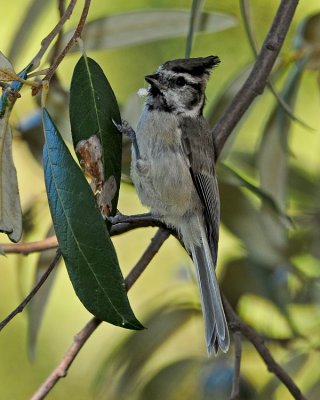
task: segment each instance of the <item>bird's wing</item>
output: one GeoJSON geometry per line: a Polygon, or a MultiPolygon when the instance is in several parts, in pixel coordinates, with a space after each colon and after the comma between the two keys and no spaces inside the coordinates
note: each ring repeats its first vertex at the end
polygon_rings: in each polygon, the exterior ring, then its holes
{"type": "Polygon", "coordinates": [[[214,164],[215,156],[213,139],[206,121],[204,118],[197,119],[191,118],[184,118],[180,123],[182,147],[187,161],[192,179],[201,202],[203,206],[208,239],[212,252],[214,264],[216,264],[217,253],[218,249],[220,214],[220,204],[218,187],[214,164]]]}

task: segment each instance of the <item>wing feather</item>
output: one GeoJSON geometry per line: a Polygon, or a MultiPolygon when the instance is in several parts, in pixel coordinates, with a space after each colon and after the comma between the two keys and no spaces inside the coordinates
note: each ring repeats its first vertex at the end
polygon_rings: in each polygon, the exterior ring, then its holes
{"type": "Polygon", "coordinates": [[[220,215],[220,206],[218,185],[214,166],[215,156],[213,138],[205,118],[196,119],[190,118],[185,118],[180,126],[181,134],[182,146],[190,172],[192,179],[201,202],[203,206],[209,244],[212,249],[214,263],[216,263],[218,246],[220,215]]]}

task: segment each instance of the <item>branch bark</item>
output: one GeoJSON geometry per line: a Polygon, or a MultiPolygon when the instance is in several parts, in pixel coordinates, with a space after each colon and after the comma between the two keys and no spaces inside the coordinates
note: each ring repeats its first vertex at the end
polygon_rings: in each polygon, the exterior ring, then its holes
{"type": "Polygon", "coordinates": [[[258,95],[262,94],[268,80],[269,75],[276,60],[286,36],[294,15],[299,0],[282,0],[280,4],[270,29],[266,37],[259,54],[248,78],[225,111],[222,116],[213,128],[212,133],[215,139],[216,153],[218,158],[225,143],[235,127],[251,104],[258,95]]]}

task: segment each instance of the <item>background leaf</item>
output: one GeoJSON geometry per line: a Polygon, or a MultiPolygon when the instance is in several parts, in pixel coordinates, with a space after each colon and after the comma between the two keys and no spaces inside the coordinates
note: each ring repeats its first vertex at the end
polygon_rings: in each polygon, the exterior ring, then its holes
{"type": "Polygon", "coordinates": [[[26,42],[32,33],[36,23],[50,3],[50,0],[33,0],[28,9],[21,24],[18,27],[18,29],[11,43],[10,49],[8,53],[11,60],[15,61],[17,57],[21,52],[26,44],[26,42]]]}
{"type": "MultiPolygon", "coordinates": [[[[37,296],[34,296],[28,307],[28,348],[29,356],[32,361],[35,357],[37,340],[41,324],[53,286],[58,270],[57,266],[50,274],[45,282],[38,291],[37,296]]],[[[56,253],[56,249],[51,249],[46,251],[41,252],[36,268],[34,278],[33,286],[35,286],[50,264],[56,253]]],[[[46,238],[55,234],[53,226],[51,226],[47,233],[46,238]]]]}
{"type": "Polygon", "coordinates": [[[0,182],[0,231],[6,233],[12,241],[17,242],[20,240],[22,233],[22,215],[18,185],[16,170],[13,162],[12,153],[12,137],[11,130],[8,124],[8,114],[0,121],[0,182]]]}
{"type": "Polygon", "coordinates": [[[77,295],[90,312],[100,319],[122,327],[133,329],[143,329],[142,325],[136,319],[130,307],[124,285],[123,277],[119,267],[117,257],[106,227],[97,206],[92,192],[85,178],[69,152],[46,109],[43,109],[43,119],[46,141],[44,148],[44,159],[45,179],[50,209],[61,251],[65,260],[69,275],[77,295]]]}
{"type": "Polygon", "coordinates": [[[102,159],[104,171],[104,182],[113,176],[116,182],[116,192],[112,200],[112,206],[111,213],[113,216],[116,212],[120,185],[121,169],[122,137],[113,124],[112,119],[119,123],[121,119],[119,110],[115,96],[110,85],[101,68],[95,61],[83,55],[78,62],[74,70],[71,84],[70,97],[70,118],[73,142],[75,149],[80,141],[88,139],[94,135],[98,136],[102,149],[102,159]]]}
{"type": "MultiPolygon", "coordinates": [[[[89,22],[85,28],[82,37],[86,45],[86,49],[93,50],[115,48],[126,46],[138,45],[164,39],[185,36],[188,30],[190,15],[189,10],[160,9],[142,11],[112,15],[89,22]]],[[[204,32],[217,32],[231,27],[236,24],[235,18],[229,15],[221,13],[202,13],[198,23],[199,31],[204,32]]],[[[64,35],[63,46],[69,40],[73,32],[73,30],[64,35]]],[[[75,46],[71,50],[71,52],[79,51],[75,46]]]]}

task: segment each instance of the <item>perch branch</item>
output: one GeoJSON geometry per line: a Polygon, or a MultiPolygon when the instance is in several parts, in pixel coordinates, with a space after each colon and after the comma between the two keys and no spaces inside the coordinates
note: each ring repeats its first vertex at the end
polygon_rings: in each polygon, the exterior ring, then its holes
{"type": "Polygon", "coordinates": [[[0,324],[0,331],[19,313],[21,313],[28,304],[39,290],[46,280],[57,264],[61,256],[61,252],[58,249],[54,258],[50,264],[48,268],[41,277],[39,281],[29,294],[22,302],[19,306],[14,309],[0,324]]]}
{"type": "MultiPolygon", "coordinates": [[[[154,217],[149,213],[139,214],[130,216],[126,216],[121,214],[118,216],[117,214],[117,222],[111,228],[110,236],[116,236],[122,234],[134,229],[146,227],[161,227],[169,231],[172,235],[177,236],[176,233],[170,230],[160,221],[154,217]]],[[[58,241],[55,235],[39,241],[24,243],[0,243],[0,253],[10,254],[11,253],[28,255],[30,253],[48,250],[53,248],[58,247],[58,241]]]]}
{"type": "Polygon", "coordinates": [[[279,380],[283,383],[292,395],[296,400],[306,400],[300,390],[295,383],[283,368],[277,363],[268,349],[265,345],[262,337],[253,329],[244,323],[238,316],[232,308],[227,300],[223,295],[223,303],[230,329],[234,332],[239,332],[249,340],[253,345],[265,363],[269,371],[275,374],[279,380]]]}
{"type": "Polygon", "coordinates": [[[13,253],[27,255],[34,252],[38,252],[56,248],[58,245],[57,239],[55,235],[54,235],[45,239],[38,241],[26,243],[4,243],[0,244],[0,249],[2,253],[8,254],[13,253]]]}
{"type": "MultiPolygon", "coordinates": [[[[101,323],[102,321],[94,317],[90,320],[80,332],[75,336],[72,344],[60,363],[52,372],[43,384],[38,389],[32,397],[31,400],[40,400],[46,397],[46,396],[53,388],[60,379],[66,376],[69,369],[81,349],[91,335],[101,323]]],[[[127,291],[129,290],[140,276],[170,234],[167,230],[160,228],[153,238],[150,244],[143,254],[140,259],[125,279],[125,284],[127,291]]]]}
{"type": "Polygon", "coordinates": [[[269,75],[275,62],[283,43],[294,15],[295,10],[298,4],[299,0],[281,0],[281,1],[269,32],[266,37],[259,54],[248,78],[225,111],[222,116],[212,129],[212,133],[215,139],[217,159],[218,158],[225,143],[235,127],[251,104],[256,97],[262,93],[267,83],[269,75]]]}

